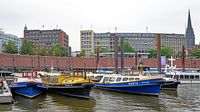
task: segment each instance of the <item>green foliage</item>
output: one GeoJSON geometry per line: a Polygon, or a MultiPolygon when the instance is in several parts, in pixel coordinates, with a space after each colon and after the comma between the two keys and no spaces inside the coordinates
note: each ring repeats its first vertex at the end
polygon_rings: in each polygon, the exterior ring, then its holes
{"type": "Polygon", "coordinates": [[[175,56],[178,58],[181,57],[181,51],[177,51],[179,52],[176,52],[175,56]]]}
{"type": "MultiPolygon", "coordinates": [[[[124,49],[124,53],[131,53],[135,52],[135,50],[128,41],[124,41],[123,44],[124,49]]],[[[118,50],[120,51],[121,47],[120,46],[118,50]]]]}
{"type": "MultiPolygon", "coordinates": [[[[105,53],[109,52],[109,49],[108,49],[104,47],[98,47],[99,49],[99,53],[105,53]]],[[[97,52],[97,47],[95,50],[95,55],[97,52]]]]}
{"type": "Polygon", "coordinates": [[[81,50],[80,55],[80,57],[85,57],[86,55],[85,50],[81,50]]]}
{"type": "Polygon", "coordinates": [[[104,47],[103,47],[102,47],[99,49],[100,53],[106,53],[110,51],[106,48],[104,47]]]}
{"type": "Polygon", "coordinates": [[[200,58],[200,49],[198,48],[194,49],[190,52],[191,57],[192,56],[196,56],[194,57],[200,58]]]}
{"type": "Polygon", "coordinates": [[[29,55],[35,54],[33,52],[34,47],[33,42],[29,41],[30,40],[25,39],[22,44],[20,54],[29,55]]]}
{"type": "Polygon", "coordinates": [[[166,56],[168,58],[170,58],[172,56],[173,52],[173,50],[169,47],[163,47],[161,50],[161,55],[166,56]]]}
{"type": "Polygon", "coordinates": [[[52,46],[51,49],[51,55],[54,56],[67,56],[68,54],[66,49],[58,44],[56,44],[52,46]]]}
{"type": "Polygon", "coordinates": [[[44,56],[47,55],[46,49],[44,48],[40,48],[38,52],[38,55],[44,56]]]}
{"type": "Polygon", "coordinates": [[[149,57],[152,58],[156,58],[157,57],[157,53],[156,49],[152,49],[149,51],[150,55],[149,57]]]}
{"type": "Polygon", "coordinates": [[[15,54],[18,53],[18,50],[16,45],[14,41],[8,41],[5,45],[5,47],[3,51],[5,53],[15,54]]]}

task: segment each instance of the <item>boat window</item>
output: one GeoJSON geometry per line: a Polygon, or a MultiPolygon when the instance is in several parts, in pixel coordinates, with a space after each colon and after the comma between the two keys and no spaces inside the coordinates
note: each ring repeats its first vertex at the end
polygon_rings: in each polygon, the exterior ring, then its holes
{"type": "Polygon", "coordinates": [[[98,76],[93,78],[96,80],[99,81],[101,80],[103,76],[98,76]]]}
{"type": "Polygon", "coordinates": [[[116,82],[122,81],[121,80],[122,78],[121,77],[117,77],[116,82]]]}
{"type": "Polygon", "coordinates": [[[192,75],[191,74],[190,79],[194,79],[194,75],[192,75]]]}
{"type": "Polygon", "coordinates": [[[109,77],[104,77],[103,82],[108,82],[109,81],[109,77]]]}
{"type": "Polygon", "coordinates": [[[184,76],[182,75],[180,75],[180,79],[184,79],[184,76]]]}
{"type": "Polygon", "coordinates": [[[140,80],[140,78],[135,78],[135,80],[140,80]]]}
{"type": "Polygon", "coordinates": [[[133,81],[135,79],[133,78],[129,78],[129,81],[133,81]]]}
{"type": "Polygon", "coordinates": [[[199,79],[199,75],[195,75],[195,79],[199,79]]]}
{"type": "Polygon", "coordinates": [[[185,79],[189,79],[189,75],[185,75],[185,79]]]}
{"type": "Polygon", "coordinates": [[[115,77],[110,77],[109,82],[114,82],[115,81],[115,77]]]}
{"type": "Polygon", "coordinates": [[[124,76],[123,81],[127,81],[128,79],[129,78],[125,77],[124,76]]]}

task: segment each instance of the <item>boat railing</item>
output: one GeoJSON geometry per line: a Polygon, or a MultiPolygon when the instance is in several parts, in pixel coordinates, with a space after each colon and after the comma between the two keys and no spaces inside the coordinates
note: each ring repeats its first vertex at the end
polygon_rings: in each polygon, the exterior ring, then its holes
{"type": "Polygon", "coordinates": [[[130,76],[137,76],[141,75],[143,71],[141,70],[124,70],[124,72],[123,70],[121,74],[123,75],[130,76]]]}
{"type": "MultiPolygon", "coordinates": [[[[21,75],[22,78],[37,78],[42,76],[39,74],[36,73],[38,72],[23,72],[21,75]]],[[[19,75],[18,77],[20,77],[19,75]]]]}

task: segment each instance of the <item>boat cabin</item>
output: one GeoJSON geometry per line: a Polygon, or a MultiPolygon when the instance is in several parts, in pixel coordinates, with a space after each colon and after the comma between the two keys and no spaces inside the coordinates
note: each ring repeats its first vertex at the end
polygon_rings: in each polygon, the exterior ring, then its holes
{"type": "MultiPolygon", "coordinates": [[[[136,81],[140,80],[146,77],[142,76],[143,77],[139,76],[129,76],[115,75],[105,75],[103,76],[98,76],[99,78],[102,77],[99,81],[99,83],[118,83],[123,82],[136,81]]],[[[98,82],[97,80],[96,82],[98,82]]]]}
{"type": "Polygon", "coordinates": [[[167,76],[173,78],[173,79],[182,80],[200,80],[200,73],[194,73],[196,72],[191,73],[183,72],[184,73],[180,72],[176,72],[178,73],[171,74],[167,74],[167,76]]]}

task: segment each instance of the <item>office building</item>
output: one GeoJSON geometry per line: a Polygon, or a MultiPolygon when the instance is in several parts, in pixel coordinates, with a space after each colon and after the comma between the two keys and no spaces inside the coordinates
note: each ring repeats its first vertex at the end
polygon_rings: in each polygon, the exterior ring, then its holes
{"type": "MultiPolygon", "coordinates": [[[[119,43],[121,38],[125,39],[124,40],[124,41],[128,41],[134,49],[140,53],[148,52],[151,49],[156,49],[157,35],[158,33],[110,33],[111,32],[103,33],[95,33],[94,31],[90,30],[84,30],[80,31],[80,42],[81,42],[80,46],[81,50],[85,50],[86,54],[89,55],[95,54],[95,51],[97,47],[102,47],[107,49],[110,51],[114,51],[114,38],[117,37],[119,38],[118,44],[119,43]]],[[[175,34],[159,33],[160,35],[161,37],[161,47],[169,47],[173,49],[174,54],[180,51],[181,51],[183,45],[186,46],[186,39],[184,34],[175,34]]]]}
{"type": "Polygon", "coordinates": [[[68,52],[68,54],[70,54],[69,51],[70,50],[69,47],[69,37],[64,31],[60,29],[46,30],[28,30],[26,26],[24,28],[24,38],[27,39],[28,39],[33,42],[33,43],[35,47],[35,52],[37,53],[40,48],[45,48],[48,52],[49,55],[52,46],[56,44],[58,44],[65,48],[68,52]]]}
{"type": "Polygon", "coordinates": [[[16,36],[11,34],[6,34],[2,31],[0,31],[0,52],[2,52],[4,50],[5,46],[8,41],[12,41],[15,42],[15,43],[17,47],[17,48],[19,52],[22,44],[22,40],[16,36]]]}

